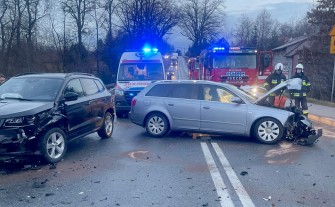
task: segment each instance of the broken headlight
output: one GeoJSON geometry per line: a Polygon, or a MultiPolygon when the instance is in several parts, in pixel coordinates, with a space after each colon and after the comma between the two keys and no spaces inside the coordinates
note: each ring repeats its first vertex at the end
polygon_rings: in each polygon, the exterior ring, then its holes
{"type": "Polygon", "coordinates": [[[4,127],[19,127],[34,126],[38,121],[36,120],[43,120],[49,113],[49,111],[44,111],[35,115],[25,116],[21,117],[9,118],[5,119],[4,123],[4,127]]]}
{"type": "Polygon", "coordinates": [[[34,116],[27,116],[23,117],[18,117],[5,119],[4,123],[4,127],[20,127],[31,126],[35,124],[36,117],[34,116]]]}

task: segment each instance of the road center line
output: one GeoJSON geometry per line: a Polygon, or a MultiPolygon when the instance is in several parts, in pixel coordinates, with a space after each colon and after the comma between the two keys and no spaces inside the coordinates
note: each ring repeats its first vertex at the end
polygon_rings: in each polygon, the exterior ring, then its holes
{"type": "Polygon", "coordinates": [[[218,156],[220,161],[224,168],[228,177],[238,196],[243,206],[248,207],[253,207],[255,206],[250,197],[248,194],[232,168],[229,162],[222,151],[217,143],[211,143],[215,151],[218,156]]]}
{"type": "Polygon", "coordinates": [[[226,186],[225,185],[220,173],[215,163],[213,158],[207,145],[207,143],[202,142],[201,145],[207,164],[213,181],[215,186],[216,190],[217,193],[220,198],[220,203],[222,207],[234,207],[234,205],[231,199],[226,186]]]}

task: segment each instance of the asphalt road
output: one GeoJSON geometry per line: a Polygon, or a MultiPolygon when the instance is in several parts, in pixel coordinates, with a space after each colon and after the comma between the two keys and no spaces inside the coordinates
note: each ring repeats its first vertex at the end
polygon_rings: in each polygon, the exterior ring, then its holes
{"type": "Polygon", "coordinates": [[[115,130],[111,139],[101,140],[95,133],[70,143],[67,154],[63,161],[54,166],[37,163],[28,163],[24,166],[9,164],[0,166],[0,206],[13,207],[34,206],[127,206],[131,207],[158,206],[210,206],[219,207],[223,206],[250,207],[255,206],[259,207],[278,206],[282,207],[319,206],[333,206],[335,202],[334,192],[335,186],[334,178],[335,148],[335,129],[326,125],[314,123],[316,128],[323,128],[325,134],[320,141],[311,147],[301,146],[284,140],[277,145],[268,145],[260,144],[249,138],[226,136],[203,136],[196,138],[196,134],[178,133],[171,133],[167,137],[158,139],[148,136],[144,129],[131,123],[128,118],[115,120],[115,130]]]}
{"type": "Polygon", "coordinates": [[[92,134],[84,138],[70,143],[67,155],[63,161],[57,164],[54,170],[52,166],[39,164],[33,170],[28,163],[25,169],[13,168],[11,172],[10,166],[1,166],[0,185],[0,194],[1,206],[144,206],[279,206],[331,206],[335,201],[332,191],[335,187],[334,176],[334,149],[335,129],[324,125],[315,125],[324,129],[325,135],[319,142],[312,147],[296,145],[290,142],[284,141],[276,145],[266,145],[260,144],[248,138],[236,137],[206,136],[194,139],[190,134],[173,133],[164,138],[158,139],[149,137],[141,127],[131,124],[128,119],[117,119],[112,139],[100,140],[97,134],[92,134]]]}

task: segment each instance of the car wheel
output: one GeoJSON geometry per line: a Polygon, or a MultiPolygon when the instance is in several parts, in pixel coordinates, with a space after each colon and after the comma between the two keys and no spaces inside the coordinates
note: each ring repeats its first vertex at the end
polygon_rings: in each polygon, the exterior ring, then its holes
{"type": "Polygon", "coordinates": [[[114,120],[112,114],[108,112],[107,111],[104,117],[104,122],[102,127],[97,131],[99,132],[97,132],[100,137],[104,139],[105,138],[110,138],[112,135],[114,127],[114,120]]]}
{"type": "Polygon", "coordinates": [[[284,133],[284,129],[281,123],[277,120],[273,118],[267,117],[269,118],[263,118],[257,121],[257,122],[254,126],[254,135],[258,141],[259,141],[266,144],[273,144],[279,142],[282,138],[284,133]]]}
{"type": "Polygon", "coordinates": [[[149,134],[154,137],[161,137],[165,136],[168,132],[169,128],[169,123],[167,119],[163,114],[159,113],[153,113],[155,114],[151,114],[147,119],[146,124],[146,129],[149,134]]]}
{"type": "Polygon", "coordinates": [[[67,148],[67,138],[63,130],[59,128],[52,128],[44,133],[41,138],[40,143],[40,149],[43,156],[45,160],[49,163],[56,163],[60,161],[64,156],[66,152],[67,148]]]}

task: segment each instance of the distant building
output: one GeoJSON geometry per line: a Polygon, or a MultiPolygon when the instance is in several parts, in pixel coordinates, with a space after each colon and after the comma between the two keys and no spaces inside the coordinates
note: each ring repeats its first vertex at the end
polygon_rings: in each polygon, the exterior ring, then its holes
{"type": "Polygon", "coordinates": [[[274,55],[274,59],[273,63],[274,65],[280,62],[284,64],[285,67],[284,72],[288,77],[289,79],[295,73],[294,68],[296,64],[301,63],[298,51],[303,49],[304,48],[309,48],[310,46],[310,41],[308,40],[308,36],[302,36],[297,38],[296,38],[283,45],[276,48],[272,49],[274,55]]]}

